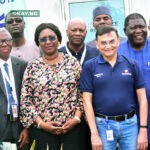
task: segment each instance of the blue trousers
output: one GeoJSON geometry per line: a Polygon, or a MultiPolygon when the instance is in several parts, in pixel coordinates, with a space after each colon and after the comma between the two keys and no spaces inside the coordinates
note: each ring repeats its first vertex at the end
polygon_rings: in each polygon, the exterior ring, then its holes
{"type": "Polygon", "coordinates": [[[137,145],[138,127],[137,116],[135,115],[131,118],[127,119],[124,121],[119,121],[119,122],[112,120],[107,120],[103,118],[98,117],[94,118],[96,119],[96,123],[100,138],[101,138],[103,146],[103,150],[116,150],[117,144],[118,142],[119,144],[119,149],[122,150],[135,150],[137,149],[137,145]],[[107,139],[106,130],[108,130],[108,129],[113,131],[113,140],[109,140],[107,139]]]}

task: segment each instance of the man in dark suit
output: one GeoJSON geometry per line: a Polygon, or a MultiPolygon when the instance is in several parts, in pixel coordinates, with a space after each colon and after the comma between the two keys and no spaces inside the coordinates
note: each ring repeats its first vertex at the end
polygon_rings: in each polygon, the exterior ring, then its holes
{"type": "Polygon", "coordinates": [[[28,142],[28,129],[23,128],[20,122],[19,121],[19,115],[18,117],[19,111],[19,103],[21,87],[22,79],[25,69],[28,63],[24,61],[14,57],[10,57],[10,53],[12,48],[12,38],[10,34],[7,30],[3,28],[4,29],[0,29],[0,121],[1,119],[0,128],[0,142],[7,142],[16,143],[18,147],[19,148],[23,148],[28,142]],[[4,63],[5,64],[7,65],[5,67],[4,63]]]}

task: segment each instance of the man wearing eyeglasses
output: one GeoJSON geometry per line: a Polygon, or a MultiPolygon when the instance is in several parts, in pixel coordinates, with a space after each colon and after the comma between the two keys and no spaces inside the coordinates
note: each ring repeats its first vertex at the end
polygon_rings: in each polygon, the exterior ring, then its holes
{"type": "Polygon", "coordinates": [[[2,28],[0,30],[0,121],[0,142],[9,142],[17,144],[18,148],[18,149],[22,149],[28,142],[28,130],[23,128],[19,120],[19,104],[22,79],[24,72],[25,69],[28,63],[24,61],[12,56],[10,56],[10,54],[12,47],[12,38],[10,34],[6,29],[2,28]]]}
{"type": "Polygon", "coordinates": [[[10,33],[12,37],[13,41],[13,45],[11,53],[12,56],[15,56],[21,59],[25,60],[29,62],[39,57],[40,56],[40,52],[39,48],[34,44],[36,43],[26,40],[26,39],[24,35],[25,23],[23,17],[24,16],[16,16],[16,11],[11,11],[6,15],[5,20],[5,26],[6,28],[10,33]]]}

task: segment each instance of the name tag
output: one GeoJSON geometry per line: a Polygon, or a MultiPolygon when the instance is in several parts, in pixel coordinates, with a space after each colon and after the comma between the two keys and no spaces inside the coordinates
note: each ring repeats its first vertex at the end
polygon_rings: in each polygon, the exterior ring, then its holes
{"type": "Polygon", "coordinates": [[[107,141],[113,141],[114,140],[113,131],[114,130],[108,129],[110,130],[106,130],[107,141]]]}
{"type": "Polygon", "coordinates": [[[12,104],[11,106],[11,110],[12,114],[11,115],[11,119],[12,121],[16,121],[16,120],[18,117],[18,108],[17,104],[12,104]]]}

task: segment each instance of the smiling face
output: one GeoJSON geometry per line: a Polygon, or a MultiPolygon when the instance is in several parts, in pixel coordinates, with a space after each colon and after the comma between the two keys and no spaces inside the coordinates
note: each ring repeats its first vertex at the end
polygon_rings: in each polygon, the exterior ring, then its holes
{"type": "Polygon", "coordinates": [[[39,45],[41,48],[41,49],[45,55],[51,56],[58,52],[58,48],[57,50],[59,43],[59,42],[56,35],[54,31],[48,28],[47,28],[45,29],[44,29],[40,32],[39,37],[39,45]]]}
{"type": "Polygon", "coordinates": [[[103,34],[104,35],[98,35],[96,43],[98,49],[99,49],[105,60],[114,59],[112,58],[116,57],[117,53],[117,49],[119,44],[119,38],[118,38],[116,33],[115,31],[111,31],[111,32],[103,34]]]}
{"type": "Polygon", "coordinates": [[[125,33],[127,36],[132,47],[138,49],[142,48],[144,45],[146,40],[147,34],[147,28],[146,24],[142,18],[137,18],[135,19],[130,19],[126,28],[125,29],[125,33]]]}
{"type": "Polygon", "coordinates": [[[4,30],[0,30],[0,58],[6,61],[9,57],[10,51],[11,53],[12,45],[12,40],[11,36],[8,31],[4,30]]]}

